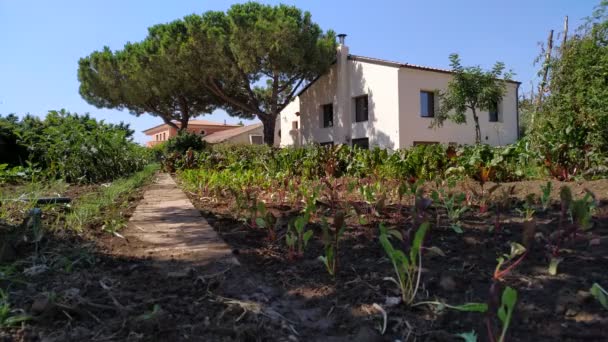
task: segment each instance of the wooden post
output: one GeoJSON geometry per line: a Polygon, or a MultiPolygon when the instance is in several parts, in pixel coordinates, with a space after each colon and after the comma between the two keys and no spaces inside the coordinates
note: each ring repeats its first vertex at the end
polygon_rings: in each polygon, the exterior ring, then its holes
{"type": "Polygon", "coordinates": [[[544,94],[546,90],[546,86],[550,65],[551,55],[553,48],[553,35],[554,31],[551,30],[548,38],[545,57],[545,61],[543,67],[543,71],[541,83],[539,85],[539,92],[537,96],[537,100],[536,109],[537,113],[541,107],[544,94]]]}
{"type": "Polygon", "coordinates": [[[568,16],[565,16],[564,24],[564,28],[563,37],[561,48],[563,52],[563,50],[567,41],[568,31],[568,16]]]}

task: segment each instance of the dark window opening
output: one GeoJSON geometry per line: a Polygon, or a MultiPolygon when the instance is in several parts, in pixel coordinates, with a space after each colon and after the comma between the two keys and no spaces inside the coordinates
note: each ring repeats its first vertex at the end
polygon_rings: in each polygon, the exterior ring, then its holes
{"type": "Polygon", "coordinates": [[[326,104],[322,106],[322,123],[324,128],[327,127],[333,127],[333,104],[326,104]]]}
{"type": "Polygon", "coordinates": [[[496,102],[494,102],[490,104],[489,109],[489,121],[492,122],[498,122],[499,120],[499,116],[498,103],[496,102]]]}
{"type": "Polygon", "coordinates": [[[356,146],[362,149],[369,149],[369,138],[360,138],[356,139],[352,139],[352,145],[353,147],[356,146]]]}
{"type": "Polygon", "coordinates": [[[355,98],[355,122],[361,122],[368,121],[368,95],[364,95],[355,98]]]}
{"type": "Polygon", "coordinates": [[[251,142],[251,144],[259,144],[259,145],[263,144],[263,136],[261,135],[252,135],[250,136],[251,142]]]}
{"type": "Polygon", "coordinates": [[[320,146],[333,146],[334,144],[334,142],[332,141],[328,141],[330,142],[324,142],[320,143],[320,146]]]}
{"type": "Polygon", "coordinates": [[[292,121],[292,130],[297,130],[298,128],[298,121],[292,121]]]}
{"type": "Polygon", "coordinates": [[[427,141],[414,141],[413,144],[413,146],[428,145],[432,145],[439,144],[439,142],[427,141]]]}
{"type": "Polygon", "coordinates": [[[435,102],[434,95],[436,95],[432,92],[426,91],[421,91],[420,94],[420,107],[421,112],[420,112],[422,117],[434,117],[435,111],[435,102]]]}

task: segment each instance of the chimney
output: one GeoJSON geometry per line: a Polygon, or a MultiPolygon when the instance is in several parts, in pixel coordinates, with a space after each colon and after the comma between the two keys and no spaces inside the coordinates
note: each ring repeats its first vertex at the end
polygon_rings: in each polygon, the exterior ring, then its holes
{"type": "Polygon", "coordinates": [[[346,34],[338,34],[339,44],[337,48],[336,61],[336,88],[334,104],[335,111],[334,114],[334,144],[345,144],[350,145],[351,135],[352,137],[351,129],[352,121],[351,114],[351,99],[349,67],[348,59],[349,53],[349,48],[345,44],[345,40],[346,34]]]}
{"type": "Polygon", "coordinates": [[[226,119],[224,119],[224,125],[226,125],[226,119]]]}

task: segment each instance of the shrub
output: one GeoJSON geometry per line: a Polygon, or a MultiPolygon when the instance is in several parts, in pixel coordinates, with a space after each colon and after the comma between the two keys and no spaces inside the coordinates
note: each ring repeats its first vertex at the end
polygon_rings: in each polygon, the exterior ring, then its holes
{"type": "MultiPolygon", "coordinates": [[[[44,119],[37,118],[29,115],[17,121],[12,118],[12,133],[17,137],[16,142],[19,146],[27,148],[26,160],[28,166],[40,169],[43,177],[51,178],[61,178],[69,182],[99,182],[111,180],[141,170],[151,159],[151,154],[149,150],[132,142],[133,131],[125,124],[110,124],[91,118],[88,114],[84,115],[73,114],[61,109],[61,111],[50,111],[44,119]]],[[[9,123],[9,118],[1,118],[0,122],[9,123]]]]}
{"type": "Polygon", "coordinates": [[[202,140],[201,136],[195,133],[181,131],[175,136],[170,138],[167,142],[161,145],[164,150],[168,153],[178,153],[182,154],[189,150],[200,151],[204,150],[207,144],[202,140]]]}

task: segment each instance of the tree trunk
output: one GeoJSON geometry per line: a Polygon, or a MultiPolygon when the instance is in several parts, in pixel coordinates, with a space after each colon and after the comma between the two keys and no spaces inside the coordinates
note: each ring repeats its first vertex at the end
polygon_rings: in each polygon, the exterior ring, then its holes
{"type": "Polygon", "coordinates": [[[472,109],[473,114],[473,118],[475,123],[475,143],[477,144],[481,144],[481,132],[479,123],[479,119],[476,112],[475,108],[472,109]]]}
{"type": "Polygon", "coordinates": [[[273,146],[274,142],[274,135],[277,115],[269,115],[266,117],[259,117],[263,124],[264,143],[270,146],[273,146]]]}

